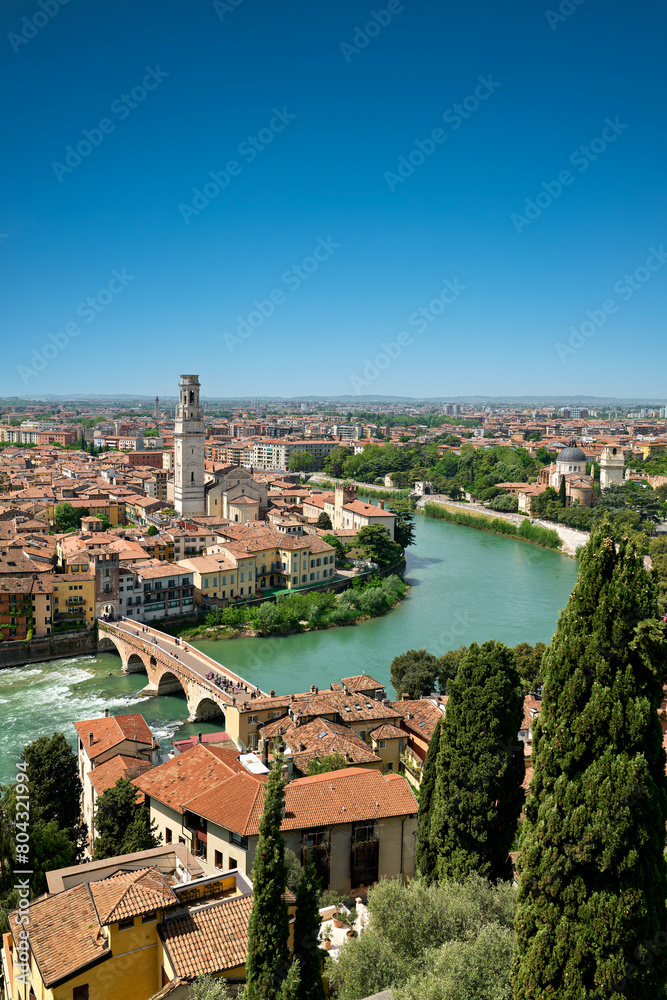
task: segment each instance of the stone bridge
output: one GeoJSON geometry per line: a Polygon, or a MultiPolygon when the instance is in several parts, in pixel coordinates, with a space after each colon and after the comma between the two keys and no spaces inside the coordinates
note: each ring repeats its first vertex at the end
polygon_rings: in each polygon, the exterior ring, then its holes
{"type": "Polygon", "coordinates": [[[101,652],[111,644],[121,656],[123,673],[146,672],[149,682],[143,692],[154,696],[178,692],[186,695],[189,713],[188,721],[200,721],[225,716],[227,707],[237,700],[246,700],[247,693],[258,689],[241,677],[187,643],[147,625],[124,618],[117,622],[98,621],[98,648],[101,652]],[[230,682],[231,688],[223,689],[205,676],[211,671],[230,682]]]}

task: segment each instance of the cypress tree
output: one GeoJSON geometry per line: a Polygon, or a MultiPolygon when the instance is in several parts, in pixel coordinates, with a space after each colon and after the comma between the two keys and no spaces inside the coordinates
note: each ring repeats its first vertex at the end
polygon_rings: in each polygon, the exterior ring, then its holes
{"type": "Polygon", "coordinates": [[[629,1000],[664,1000],[667,971],[665,828],[667,817],[667,784],[659,714],[667,646],[664,626],[658,621],[655,586],[631,540],[622,538],[617,552],[607,523],[593,532],[581,562],[578,580],[545,657],[542,711],[534,728],[533,749],[534,772],[519,849],[519,882],[513,981],[515,1000],[568,1000],[625,998],[629,1000]]]}
{"type": "Polygon", "coordinates": [[[561,507],[566,507],[566,489],[565,476],[561,474],[559,489],[558,501],[561,507]]]}
{"type": "Polygon", "coordinates": [[[283,759],[278,756],[274,761],[266,786],[266,794],[253,870],[253,905],[248,926],[248,952],[246,966],[247,985],[246,1000],[276,1000],[280,997],[289,966],[289,919],[287,903],[284,897],[287,883],[287,869],[284,843],[280,830],[284,809],[284,796],[283,759]]]}
{"type": "Polygon", "coordinates": [[[319,910],[320,883],[312,857],[312,852],[308,852],[296,893],[296,914],[294,926],[294,959],[299,961],[300,986],[298,993],[299,1000],[325,1000],[325,993],[321,974],[322,964],[318,938],[321,921],[319,910]]]}
{"type": "Polygon", "coordinates": [[[430,849],[434,854],[437,878],[462,880],[474,872],[491,880],[508,880],[512,874],[510,852],[524,798],[522,783],[525,771],[522,745],[518,738],[523,712],[519,678],[513,652],[501,643],[490,641],[481,645],[471,644],[454,680],[448,684],[449,695],[436,766],[436,777],[431,810],[430,849]]]}
{"type": "Polygon", "coordinates": [[[424,878],[431,879],[435,872],[435,858],[431,848],[430,837],[431,812],[436,776],[436,766],[440,745],[441,736],[444,719],[440,718],[437,723],[429,744],[423,768],[421,781],[419,789],[419,804],[417,838],[415,864],[416,872],[424,878]]]}

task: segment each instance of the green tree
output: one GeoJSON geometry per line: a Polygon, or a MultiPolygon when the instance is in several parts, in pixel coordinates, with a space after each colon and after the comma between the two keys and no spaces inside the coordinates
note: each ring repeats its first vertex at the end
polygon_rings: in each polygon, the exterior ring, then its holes
{"type": "Polygon", "coordinates": [[[316,527],[320,529],[331,530],[333,527],[330,516],[326,511],[322,511],[318,518],[316,522],[316,527]]]}
{"type": "Polygon", "coordinates": [[[390,674],[391,682],[399,699],[406,693],[412,699],[417,699],[434,691],[436,679],[438,672],[438,659],[425,649],[417,650],[411,649],[393,659],[390,668],[390,674]]]}
{"type": "Polygon", "coordinates": [[[227,983],[225,979],[214,979],[211,975],[204,973],[199,976],[193,981],[188,995],[190,1000],[231,1000],[231,995],[227,983]]]}
{"type": "Polygon", "coordinates": [[[348,763],[346,758],[343,754],[335,753],[308,762],[307,775],[316,775],[346,768],[348,763]]]}
{"type": "Polygon", "coordinates": [[[43,736],[25,746],[21,758],[27,765],[26,773],[30,796],[31,816],[38,817],[47,823],[54,819],[58,826],[73,832],[80,826],[80,801],[82,786],[79,776],[77,757],[62,732],[54,732],[51,737],[43,736]]]}
{"type": "Polygon", "coordinates": [[[88,508],[74,508],[71,503],[65,502],[56,505],[54,515],[57,532],[62,533],[70,532],[79,528],[82,517],[88,516],[90,512],[88,508]]]}
{"type": "Polygon", "coordinates": [[[38,819],[30,824],[30,861],[33,873],[31,879],[31,896],[36,897],[47,891],[46,872],[72,866],[77,862],[77,846],[67,830],[61,828],[55,819],[48,820],[38,819]]]}
{"type": "Polygon", "coordinates": [[[401,547],[392,540],[387,529],[379,524],[369,524],[361,528],[356,536],[355,545],[362,553],[365,558],[377,563],[380,568],[394,565],[401,557],[401,547]]]}
{"type": "Polygon", "coordinates": [[[512,878],[512,864],[509,856],[524,798],[522,783],[524,776],[523,744],[517,739],[524,711],[514,653],[501,643],[490,641],[479,646],[473,642],[462,662],[456,677],[448,686],[449,697],[436,768],[436,781],[431,810],[430,849],[435,857],[438,877],[460,879],[473,872],[495,881],[512,878]]]}
{"type": "Polygon", "coordinates": [[[336,565],[342,565],[346,560],[346,551],[344,543],[335,535],[328,534],[323,536],[323,540],[333,547],[335,552],[336,565]]]}
{"type": "Polygon", "coordinates": [[[309,452],[305,450],[297,450],[290,454],[288,466],[290,471],[310,471],[315,467],[316,463],[314,456],[309,452]]]}
{"type": "Polygon", "coordinates": [[[394,540],[404,549],[413,544],[415,540],[414,517],[414,507],[412,501],[394,501],[388,505],[388,509],[396,515],[396,519],[394,529],[394,540]]]}
{"type": "Polygon", "coordinates": [[[521,681],[524,694],[535,691],[542,683],[541,663],[547,647],[544,643],[539,642],[532,646],[528,643],[523,642],[514,647],[517,668],[521,681]]]}
{"type": "Polygon", "coordinates": [[[151,821],[149,812],[145,804],[137,801],[137,787],[128,779],[120,778],[113,787],[106,790],[98,799],[95,818],[97,836],[94,842],[93,860],[98,860],[157,847],[160,841],[155,822],[151,821]]]}
{"type": "Polygon", "coordinates": [[[429,743],[423,767],[419,793],[419,807],[415,865],[416,873],[424,879],[429,880],[434,876],[436,865],[436,860],[431,848],[430,835],[431,812],[435,787],[437,768],[437,761],[440,749],[442,730],[444,719],[439,719],[429,743]]]}
{"type": "Polygon", "coordinates": [[[567,507],[566,489],[566,485],[565,476],[561,475],[559,487],[558,498],[559,505],[563,508],[567,507]]]}
{"type": "MultiPolygon", "coordinates": [[[[303,871],[303,867],[296,854],[290,848],[285,848],[285,860],[287,871],[287,887],[291,892],[296,893],[303,871]]],[[[251,876],[254,880],[254,869],[251,876]]]]}
{"type": "Polygon", "coordinates": [[[147,535],[151,537],[155,537],[158,533],[158,528],[154,525],[150,525],[147,531],[147,535]]]}
{"type": "Polygon", "coordinates": [[[299,1000],[325,1000],[325,994],[321,971],[322,962],[318,939],[321,921],[319,910],[319,900],[321,888],[311,852],[307,853],[302,875],[296,893],[296,914],[294,926],[294,959],[298,961],[300,978],[299,1000]]]}
{"type": "Polygon", "coordinates": [[[336,447],[331,450],[324,460],[323,467],[323,471],[328,475],[339,478],[343,475],[343,467],[346,460],[353,455],[352,449],[345,447],[336,447]]]}
{"type": "Polygon", "coordinates": [[[369,929],[341,949],[337,961],[327,960],[326,974],[338,1000],[355,1000],[391,987],[394,996],[434,1000],[508,1000],[513,918],[515,907],[515,891],[510,882],[492,886],[486,880],[473,876],[462,882],[428,883],[418,877],[404,885],[400,880],[383,880],[368,891],[369,929]],[[418,992],[420,979],[428,990],[423,995],[418,992]],[[458,972],[461,976],[461,987],[457,992],[455,978],[458,972]],[[497,936],[504,942],[502,948],[492,942],[497,936]],[[489,962],[494,972],[484,971],[484,962],[489,962]]]}
{"type": "Polygon", "coordinates": [[[460,664],[467,653],[468,647],[462,646],[455,650],[449,650],[438,659],[437,680],[440,693],[447,693],[449,682],[456,677],[460,664]]]}
{"type": "Polygon", "coordinates": [[[519,846],[519,882],[513,979],[515,1000],[546,996],[558,1000],[593,997],[664,1000],[667,974],[666,927],[667,874],[664,854],[667,790],[659,713],[667,648],[664,626],[657,620],[656,589],[632,540],[624,538],[617,549],[607,523],[594,530],[582,558],[578,579],[543,662],[544,682],[541,714],[533,733],[534,774],[519,846]]]}
{"type": "Polygon", "coordinates": [[[287,904],[284,898],[287,880],[287,870],[285,862],[285,847],[280,828],[284,810],[284,796],[283,759],[278,755],[274,760],[266,786],[266,794],[253,869],[253,905],[248,927],[248,952],[246,966],[247,987],[246,992],[247,1000],[277,1000],[281,995],[289,967],[289,951],[288,947],[289,923],[287,904]]]}

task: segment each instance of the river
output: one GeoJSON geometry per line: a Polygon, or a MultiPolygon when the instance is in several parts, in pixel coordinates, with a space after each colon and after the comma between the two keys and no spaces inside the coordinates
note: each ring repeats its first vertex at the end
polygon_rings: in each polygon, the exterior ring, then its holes
{"type": "MultiPolygon", "coordinates": [[[[382,617],[356,625],[288,637],[201,642],[194,644],[263,689],[282,693],[307,689],[312,683],[324,687],[334,680],[366,671],[389,687],[389,669],[393,657],[410,648],[425,648],[438,655],[467,643],[495,639],[508,643],[550,641],[560,609],[565,605],[576,579],[578,563],[556,552],[507,537],[416,516],[416,544],[407,551],[406,578],[412,587],[404,601],[382,617]]],[[[108,707],[111,714],[141,712],[166,752],[173,739],[220,729],[220,723],[184,723],[187,713],[185,698],[175,695],[148,698],[140,693],[146,682],[145,674],[121,675],[119,657],[111,652],[0,670],[0,783],[10,780],[24,743],[61,729],[75,746],[73,722],[97,717],[108,707]]]]}

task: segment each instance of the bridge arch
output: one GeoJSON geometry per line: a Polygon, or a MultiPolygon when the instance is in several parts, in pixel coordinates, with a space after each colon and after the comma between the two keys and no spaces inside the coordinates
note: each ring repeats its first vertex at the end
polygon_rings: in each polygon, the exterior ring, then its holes
{"type": "Polygon", "coordinates": [[[132,652],[128,657],[123,669],[127,673],[147,672],[147,668],[143,657],[138,653],[132,652]]]}
{"type": "Polygon", "coordinates": [[[204,696],[196,704],[191,707],[189,699],[190,715],[190,721],[202,721],[219,718],[225,720],[225,713],[222,707],[216,701],[211,698],[204,696]]]}
{"type": "Polygon", "coordinates": [[[157,683],[157,688],[156,692],[157,696],[173,693],[185,695],[187,698],[187,693],[178,677],[169,670],[165,670],[160,676],[157,683]]]}

